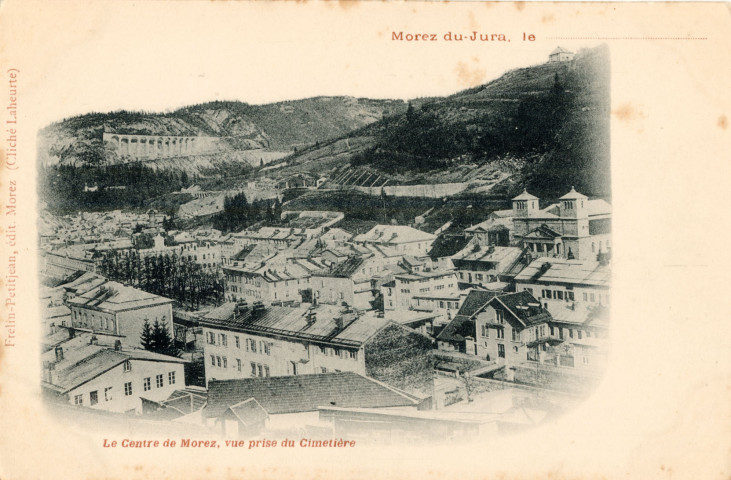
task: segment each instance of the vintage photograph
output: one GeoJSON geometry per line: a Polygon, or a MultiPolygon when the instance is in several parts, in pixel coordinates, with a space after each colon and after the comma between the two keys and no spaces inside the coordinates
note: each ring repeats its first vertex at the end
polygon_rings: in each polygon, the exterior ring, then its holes
{"type": "Polygon", "coordinates": [[[467,442],[530,430],[580,405],[604,376],[611,336],[612,192],[610,177],[610,58],[608,45],[544,48],[542,61],[507,69],[477,85],[442,96],[371,98],[336,95],[250,104],[244,91],[239,99],[196,102],[174,109],[94,111],[55,120],[37,132],[38,252],[42,369],[39,379],[46,409],[61,422],[99,431],[110,429],[185,435],[194,443],[230,439],[297,442],[303,447],[342,447],[357,443],[467,442]]]}

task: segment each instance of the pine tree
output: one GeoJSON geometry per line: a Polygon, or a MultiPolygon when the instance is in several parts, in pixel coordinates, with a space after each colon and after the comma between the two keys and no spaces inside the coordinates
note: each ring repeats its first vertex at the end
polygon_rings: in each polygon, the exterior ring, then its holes
{"type": "Polygon", "coordinates": [[[142,347],[146,350],[152,350],[152,330],[148,319],[145,317],[142,332],[140,336],[140,340],[142,347]]]}

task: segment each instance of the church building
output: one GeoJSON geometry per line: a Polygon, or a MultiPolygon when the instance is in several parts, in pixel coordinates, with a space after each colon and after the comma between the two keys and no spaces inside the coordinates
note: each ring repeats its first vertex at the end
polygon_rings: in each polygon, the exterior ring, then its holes
{"type": "Polygon", "coordinates": [[[600,199],[590,200],[572,187],[571,191],[560,198],[558,202],[543,209],[539,208],[539,198],[525,191],[512,199],[513,213],[513,229],[514,241],[530,251],[534,257],[554,257],[581,260],[596,260],[599,253],[607,254],[610,250],[611,224],[611,205],[600,199]]]}

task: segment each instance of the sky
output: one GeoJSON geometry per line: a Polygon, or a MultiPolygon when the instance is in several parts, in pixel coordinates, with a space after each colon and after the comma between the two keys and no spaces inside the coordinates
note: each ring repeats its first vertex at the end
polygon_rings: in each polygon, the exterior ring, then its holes
{"type": "MultiPolygon", "coordinates": [[[[257,104],[323,95],[407,99],[415,97],[448,95],[498,77],[507,70],[544,62],[558,42],[545,40],[532,43],[520,41],[525,27],[504,21],[517,10],[511,5],[477,9],[444,9],[445,5],[421,5],[418,9],[405,4],[386,11],[377,4],[360,4],[344,7],[330,3],[313,5],[288,2],[271,6],[257,3],[234,4],[227,2],[178,2],[172,11],[166,1],[144,3],[94,2],[79,8],[28,8],[15,24],[19,32],[34,32],[18,45],[26,50],[17,60],[54,89],[36,90],[34,118],[41,124],[81,113],[122,109],[160,112],[211,100],[236,100],[257,104]],[[511,42],[450,42],[443,40],[447,32],[473,33],[503,33],[511,42]],[[437,41],[392,41],[392,32],[436,34],[437,41]]],[[[540,8],[533,15],[541,17],[540,8]]]]}

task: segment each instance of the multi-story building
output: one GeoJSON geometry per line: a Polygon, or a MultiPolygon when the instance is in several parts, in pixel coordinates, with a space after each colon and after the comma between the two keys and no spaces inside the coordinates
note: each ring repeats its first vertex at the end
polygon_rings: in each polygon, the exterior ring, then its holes
{"type": "Polygon", "coordinates": [[[384,309],[407,310],[417,306],[415,296],[433,295],[453,297],[458,294],[457,276],[453,270],[435,270],[425,269],[425,271],[399,274],[394,275],[393,287],[388,283],[383,285],[382,289],[386,289],[384,293],[384,309]],[[387,290],[392,287],[392,292],[387,290]]]}
{"type": "Polygon", "coordinates": [[[519,247],[496,246],[484,246],[474,243],[452,257],[452,261],[460,281],[472,284],[485,286],[492,283],[506,280],[513,275],[512,271],[524,267],[521,262],[522,251],[519,247]]]}
{"type": "Polygon", "coordinates": [[[310,278],[313,272],[323,267],[322,265],[295,259],[278,258],[256,263],[249,262],[242,265],[228,265],[223,268],[225,279],[225,300],[234,302],[239,300],[260,301],[268,304],[280,301],[302,301],[302,291],[310,288],[310,278]]]}
{"type": "Polygon", "coordinates": [[[517,291],[527,290],[542,302],[543,306],[553,313],[567,308],[572,309],[576,305],[610,305],[610,291],[611,271],[610,266],[607,262],[570,260],[544,257],[533,261],[515,277],[515,287],[517,291]]]}
{"type": "Polygon", "coordinates": [[[516,243],[530,251],[533,256],[557,257],[582,260],[596,259],[599,252],[608,253],[611,248],[611,206],[602,199],[590,200],[584,195],[572,188],[570,192],[560,198],[559,202],[543,209],[539,208],[539,199],[526,191],[513,199],[513,234],[516,243]]]}
{"type": "Polygon", "coordinates": [[[109,281],[98,285],[65,301],[71,312],[71,326],[75,329],[83,331],[96,332],[124,337],[126,345],[140,345],[140,336],[145,320],[152,324],[156,321],[166,325],[171,335],[173,331],[172,300],[115,282],[109,281]]]}
{"type": "Polygon", "coordinates": [[[366,245],[386,247],[390,247],[400,254],[404,255],[425,256],[430,249],[432,244],[436,238],[435,235],[406,226],[386,225],[376,225],[368,232],[357,236],[352,240],[356,243],[366,245]]]}
{"type": "Polygon", "coordinates": [[[350,371],[365,375],[368,362],[368,347],[385,335],[388,341],[400,341],[403,346],[424,341],[424,337],[413,331],[382,318],[360,316],[351,309],[323,305],[295,307],[265,307],[260,304],[251,306],[232,303],[227,303],[203,316],[200,321],[204,337],[205,371],[206,380],[257,377],[296,375],[344,371],[350,371]]]}
{"type": "Polygon", "coordinates": [[[185,360],[135,348],[123,347],[121,341],[117,340],[113,346],[99,344],[95,336],[88,333],[78,335],[46,352],[42,356],[43,364],[42,385],[44,390],[61,402],[67,402],[75,406],[115,412],[132,412],[141,413],[142,405],[142,398],[159,402],[169,397],[172,392],[185,386],[184,366],[185,360]]]}

